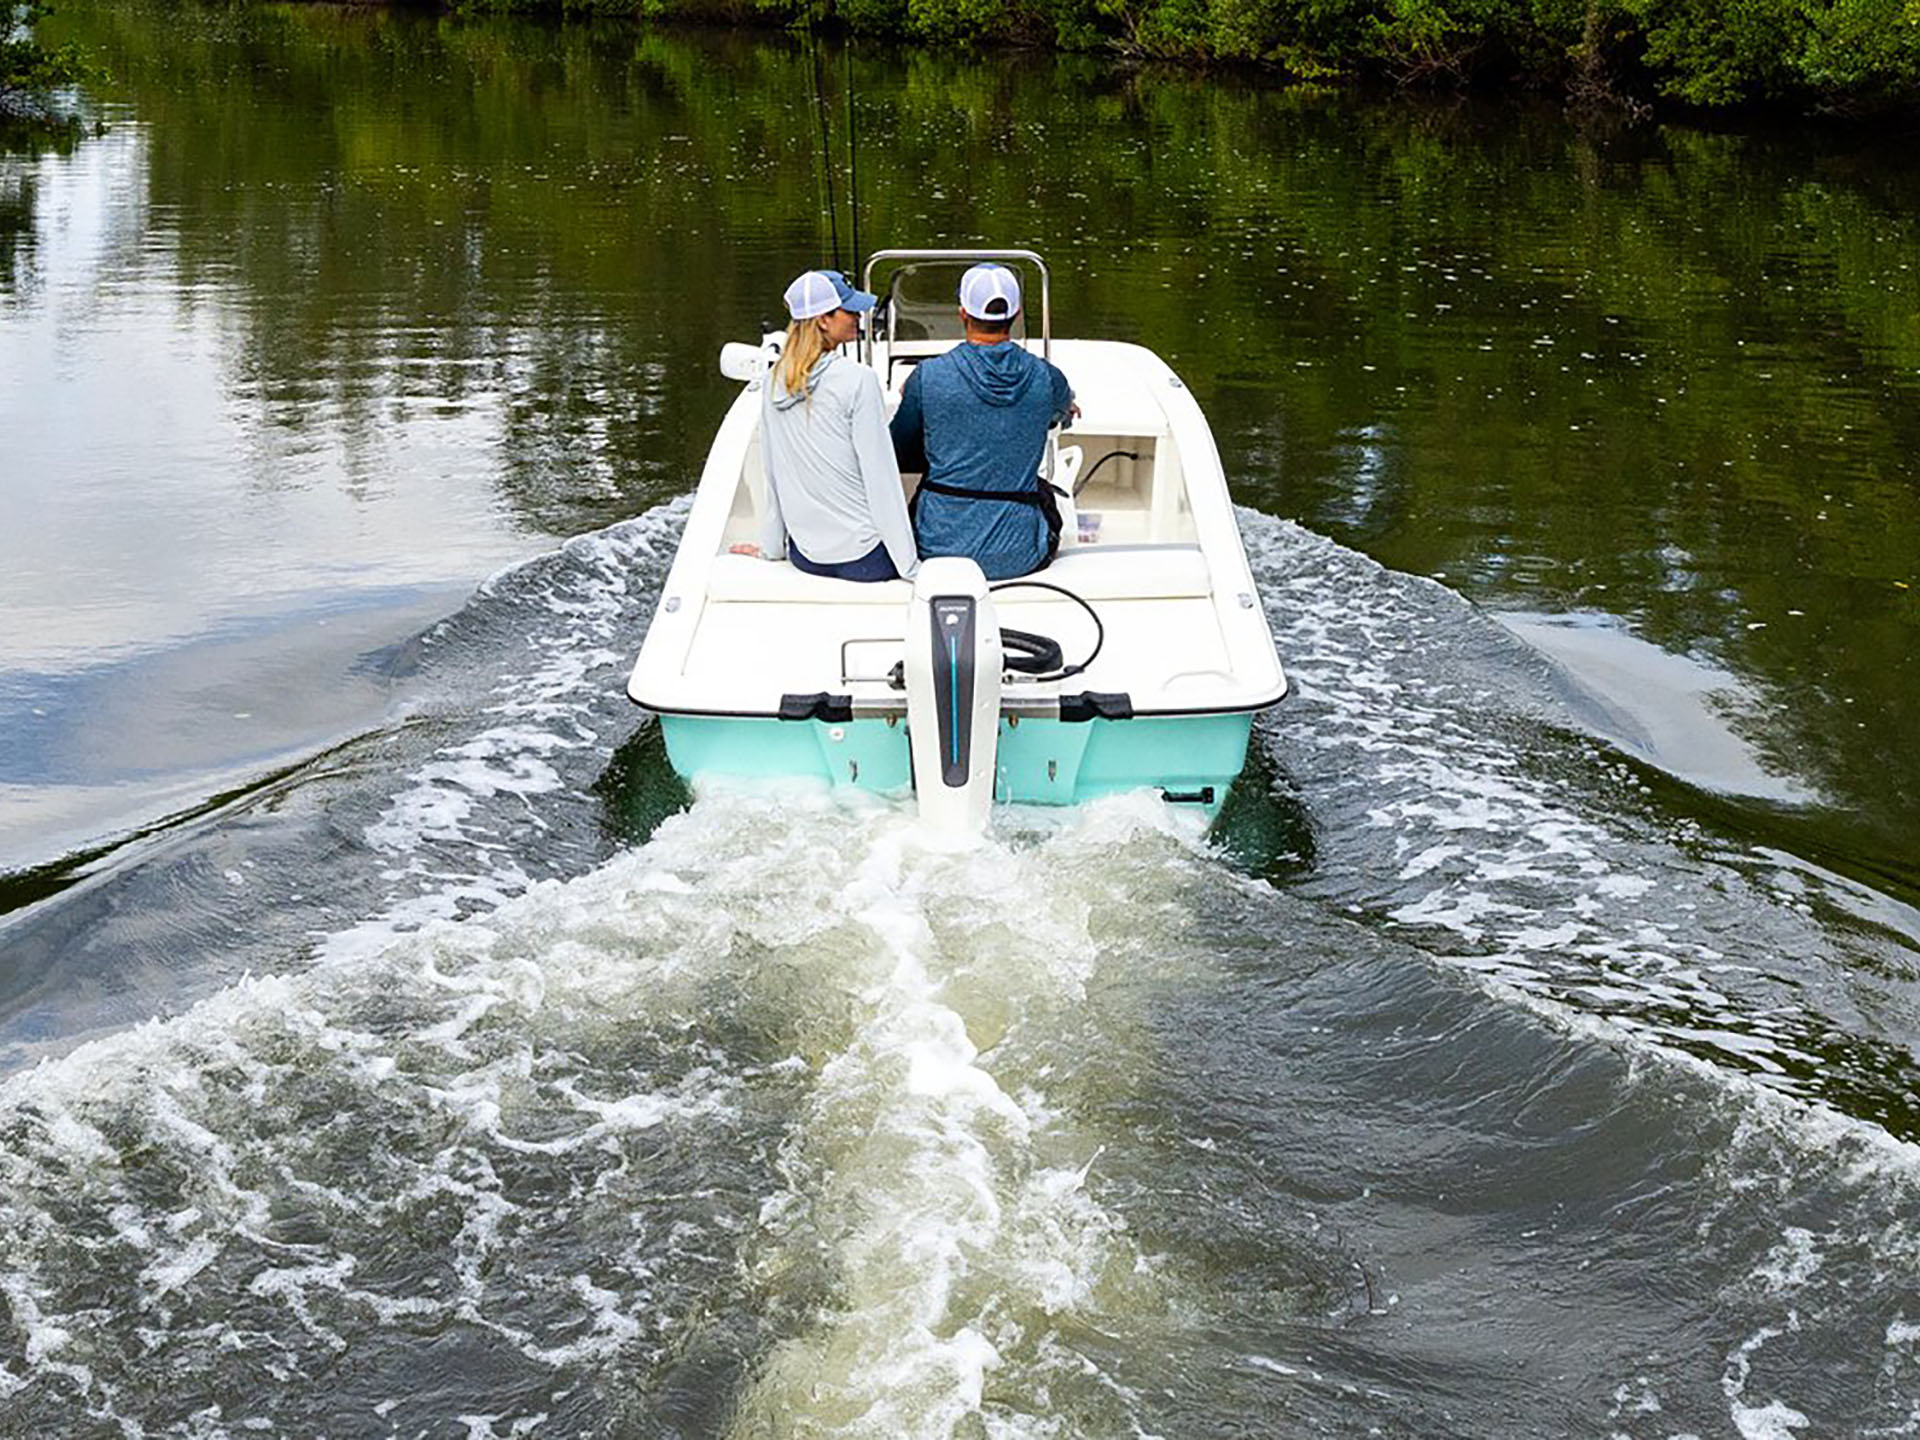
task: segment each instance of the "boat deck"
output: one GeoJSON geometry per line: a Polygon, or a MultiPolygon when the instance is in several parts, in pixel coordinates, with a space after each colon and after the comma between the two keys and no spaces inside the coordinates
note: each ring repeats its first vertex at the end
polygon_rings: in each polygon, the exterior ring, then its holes
{"type": "MultiPolygon", "coordinates": [[[[1128,694],[1137,714],[1173,716],[1253,711],[1278,701],[1286,686],[1247,564],[1211,434],[1190,394],[1165,363],[1144,348],[1116,342],[1060,340],[1051,352],[1072,383],[1083,414],[1060,436],[1055,478],[1080,490],[1057,559],[1034,578],[1070,591],[1094,607],[1106,634],[1098,657],[1070,689],[1128,694]]],[[[765,487],[758,380],[745,387],[721,426],[657,615],[628,689],[637,702],[664,713],[750,718],[776,715],[784,696],[834,692],[878,704],[894,694],[884,678],[902,658],[910,584],[860,584],[802,574],[786,563],[730,553],[731,546],[758,542],[765,487]]],[[[1045,590],[997,589],[993,601],[1001,625],[1053,637],[1071,662],[1085,659],[1096,641],[1095,625],[1079,604],[1045,590]]],[[[912,365],[946,347],[929,342],[880,348],[873,361],[893,405],[912,365]]],[[[1015,681],[1018,694],[1059,693],[1060,683],[1015,681]]],[[[901,477],[910,494],[919,476],[901,477]]]]}

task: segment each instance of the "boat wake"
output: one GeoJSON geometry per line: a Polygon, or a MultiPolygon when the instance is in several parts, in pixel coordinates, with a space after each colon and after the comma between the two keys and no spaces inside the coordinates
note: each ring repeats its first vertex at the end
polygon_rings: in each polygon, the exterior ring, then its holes
{"type": "Polygon", "coordinates": [[[959,857],[922,850],[908,805],[809,788],[681,793],[617,686],[684,512],[672,506],[501,578],[416,647],[423,699],[390,733],[54,902],[6,934],[47,946],[86,918],[135,955],[116,884],[164,909],[165,886],[217,886],[235,945],[178,925],[209,953],[169,1018],[34,1041],[16,1009],[13,1058],[48,1057],[0,1082],[0,1435],[235,1436],[265,1433],[1022,1437],[1216,1434],[1270,1426],[1338,1434],[1912,1433],[1920,1373],[1916,1156],[1892,1111],[1900,1018],[1881,1003],[1904,940],[1892,909],[1877,930],[1771,858],[1660,807],[1634,768],[1563,723],[1544,662],[1451,596],[1265,516],[1240,517],[1299,696],[1261,731],[1263,793],[1222,821],[1267,839],[1266,863],[1143,794],[1065,812],[1005,811],[992,840],[959,857]]]}
{"type": "Polygon", "coordinates": [[[569,543],[554,553],[490,578],[464,608],[379,659],[397,695],[393,722],[70,865],[52,866],[51,901],[0,918],[7,965],[0,975],[0,1074],[212,994],[241,976],[297,972],[315,955],[367,950],[434,919],[483,913],[543,878],[577,875],[638,837],[684,796],[634,787],[625,755],[611,769],[606,758],[634,739],[641,720],[621,693],[620,678],[645,629],[686,515],[683,500],[569,543]]]}
{"type": "Polygon", "coordinates": [[[1912,1116],[1887,1106],[1913,1084],[1910,1039],[1920,1031],[1920,913],[1863,885],[1656,800],[1641,768],[1587,736],[1564,699],[1568,677],[1440,585],[1390,573],[1364,557],[1271,518],[1243,513],[1242,526],[1301,696],[1264,735],[1291,791],[1310,797],[1317,862],[1298,889],[1372,918],[1436,956],[1526,996],[1562,1004],[1654,1041],[1916,1136],[1912,1116]]]}
{"type": "MultiPolygon", "coordinates": [[[[403,1434],[446,1418],[449,1398],[492,1418],[544,1416],[556,1434],[650,1425],[684,1405],[729,1411],[733,1433],[946,1435],[965,1414],[993,1414],[995,1434],[1050,1433],[1031,1400],[1120,1422],[1130,1386],[1088,1354],[1086,1335],[1153,1353],[1145,1334],[1181,1319],[1157,1259],[1098,1195],[1105,1131],[1086,1112],[1124,1102],[1129,1076],[1153,1070],[1155,996],[1209,983],[1185,891],[1219,877],[1199,834],[1146,797],[1127,797],[962,857],[923,852],[901,807],[802,792],[707,795],[640,848],[572,881],[539,883],[485,915],[333,951],[304,973],[238,982],[182,1017],[93,1043],[11,1081],[0,1098],[0,1248],[9,1258],[0,1286],[17,1339],[0,1351],[10,1412],[31,1430],[66,1431],[81,1413],[129,1432],[340,1429],[369,1414],[403,1434]]],[[[1322,1286],[1336,1298],[1353,1287],[1351,1262],[1327,1253],[1322,1286]]]]}

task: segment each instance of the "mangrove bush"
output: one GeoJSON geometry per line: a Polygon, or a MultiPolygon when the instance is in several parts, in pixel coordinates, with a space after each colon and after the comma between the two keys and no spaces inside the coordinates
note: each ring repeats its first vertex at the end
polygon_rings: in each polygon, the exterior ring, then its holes
{"type": "Polygon", "coordinates": [[[456,0],[467,9],[565,9],[739,23],[821,24],[858,33],[939,42],[1013,42],[1200,62],[1244,62],[1306,80],[1375,76],[1403,82],[1524,83],[1587,95],[1659,96],[1707,108],[1759,101],[1835,110],[1912,106],[1920,101],[1920,0],[456,0]]]}

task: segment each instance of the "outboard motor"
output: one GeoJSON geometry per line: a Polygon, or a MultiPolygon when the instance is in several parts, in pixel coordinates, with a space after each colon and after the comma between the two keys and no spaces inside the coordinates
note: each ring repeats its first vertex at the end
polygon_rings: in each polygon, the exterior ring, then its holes
{"type": "Polygon", "coordinates": [[[985,831],[995,787],[1002,670],[1001,637],[985,576],[976,562],[955,556],[924,559],[917,573],[906,626],[905,677],[912,770],[923,825],[937,833],[963,839],[985,831]]]}

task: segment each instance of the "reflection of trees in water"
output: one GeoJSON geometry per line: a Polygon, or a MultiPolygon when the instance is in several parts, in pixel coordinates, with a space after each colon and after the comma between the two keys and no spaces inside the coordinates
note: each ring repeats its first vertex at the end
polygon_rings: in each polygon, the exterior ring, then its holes
{"type": "Polygon", "coordinates": [[[1894,580],[1909,580],[1919,544],[1920,237],[1911,182],[1800,140],[1647,130],[1601,148],[1560,127],[1506,127],[1466,145],[1407,136],[1390,121],[1317,153],[1297,132],[1276,208],[1297,250],[1287,255],[1323,336],[1306,374],[1275,367],[1288,424],[1283,461],[1293,503],[1393,563],[1522,606],[1590,605],[1628,616],[1646,636],[1679,651],[1707,650],[1769,691],[1769,717],[1751,736],[1774,763],[1864,807],[1889,857],[1920,806],[1920,776],[1897,756],[1920,716],[1914,673],[1920,613],[1894,580]],[[1350,532],[1338,517],[1367,413],[1366,396],[1394,435],[1382,503],[1350,532]],[[1368,197],[1338,213],[1325,197],[1368,197]]]}
{"type": "Polygon", "coordinates": [[[19,296],[31,290],[32,263],[37,231],[37,187],[41,155],[69,155],[82,138],[79,127],[29,127],[0,118],[0,296],[19,296]]]}
{"type": "Polygon", "coordinates": [[[41,155],[70,155],[86,135],[78,123],[57,125],[27,124],[0,114],[0,295],[20,295],[31,283],[31,261],[36,238],[36,187],[41,155]]]}
{"type": "MultiPolygon", "coordinates": [[[[1510,106],[1389,104],[1062,60],[871,52],[853,58],[867,243],[1032,243],[1055,260],[1058,329],[1142,339],[1170,357],[1207,401],[1243,499],[1352,538],[1391,563],[1511,604],[1602,606],[1673,649],[1708,648],[1785,699],[1770,742],[1791,769],[1914,814],[1912,766],[1886,766],[1920,719],[1920,685],[1888,681],[1917,652],[1915,603],[1892,588],[1920,551],[1920,408],[1920,211],[1910,175],[1803,135],[1741,137],[1650,127],[1598,134],[1510,106]]],[[[151,121],[150,206],[168,220],[183,305],[208,291],[239,307],[237,401],[286,435],[347,434],[370,457],[395,416],[491,417],[505,504],[538,529],[568,532],[631,512],[690,485],[727,393],[711,371],[717,346],[779,318],[779,288],[826,249],[812,65],[796,41],[330,9],[147,9],[137,2],[69,17],[151,121]]],[[[824,66],[835,145],[844,135],[846,65],[836,51],[824,66]]]]}
{"type": "Polygon", "coordinates": [[[35,192],[31,162],[12,156],[0,156],[0,295],[13,296],[24,290],[22,271],[30,263],[35,231],[35,192]]]}
{"type": "MultiPolygon", "coordinates": [[[[297,444],[303,433],[376,435],[397,417],[493,411],[503,432],[504,499],[538,529],[564,533],[627,513],[686,488],[705,438],[685,417],[715,418],[724,399],[710,372],[720,340],[757,327],[793,266],[813,260],[811,133],[778,120],[723,137],[650,54],[674,53],[620,26],[557,30],[517,23],[442,24],[429,17],[334,11],[222,11],[174,28],[166,16],[132,7],[99,15],[100,43],[151,125],[150,198],[179,224],[169,258],[183,297],[217,293],[244,313],[235,336],[236,398],[297,444]],[[744,208],[755,212],[743,229],[764,274],[743,277],[730,231],[744,208]],[[715,193],[715,181],[752,190],[752,201],[715,193]],[[777,162],[761,143],[773,129],[787,157],[777,162]],[[738,152],[716,177],[715,148],[738,152]]],[[[745,46],[750,71],[774,67],[782,83],[746,74],[742,85],[784,94],[801,71],[796,53],[745,46]]]]}

